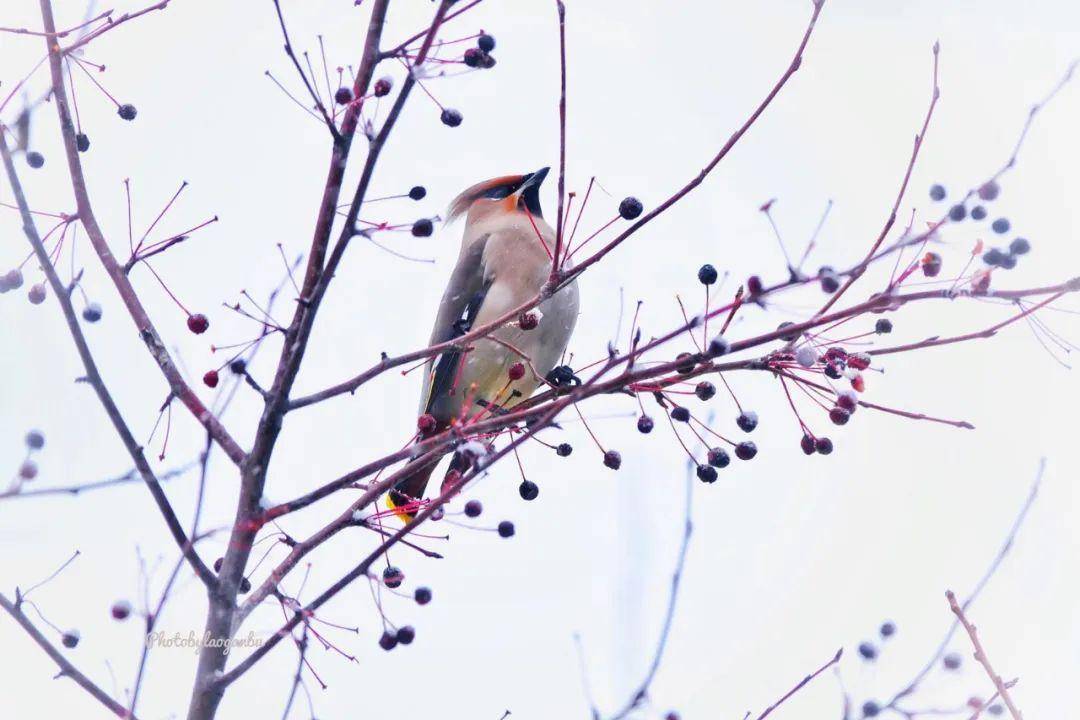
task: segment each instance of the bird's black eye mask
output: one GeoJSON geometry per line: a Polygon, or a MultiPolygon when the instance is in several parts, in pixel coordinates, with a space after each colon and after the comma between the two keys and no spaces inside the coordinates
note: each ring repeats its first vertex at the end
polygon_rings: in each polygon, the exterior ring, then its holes
{"type": "MultiPolygon", "coordinates": [[[[536,217],[542,217],[542,211],[539,199],[539,185],[532,184],[523,191],[519,204],[524,207],[536,217]]],[[[489,189],[482,195],[486,198],[495,200],[504,199],[516,192],[533,176],[532,174],[524,176],[521,181],[497,186],[489,189]]]]}
{"type": "Polygon", "coordinates": [[[503,199],[509,196],[516,188],[516,186],[506,185],[494,187],[484,193],[484,198],[495,199],[503,199]]]}

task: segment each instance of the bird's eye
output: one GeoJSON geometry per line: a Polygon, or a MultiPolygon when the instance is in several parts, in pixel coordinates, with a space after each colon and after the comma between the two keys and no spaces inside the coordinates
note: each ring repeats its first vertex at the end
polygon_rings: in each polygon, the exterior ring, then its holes
{"type": "Polygon", "coordinates": [[[509,185],[504,185],[492,188],[485,193],[484,197],[491,199],[502,199],[508,197],[511,193],[511,189],[509,185]]]}

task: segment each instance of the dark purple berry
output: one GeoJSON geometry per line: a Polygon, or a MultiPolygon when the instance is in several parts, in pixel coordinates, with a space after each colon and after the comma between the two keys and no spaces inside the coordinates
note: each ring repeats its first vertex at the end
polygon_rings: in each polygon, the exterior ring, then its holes
{"type": "Polygon", "coordinates": [[[814,454],[816,450],[814,437],[805,434],[800,441],[800,446],[805,455],[810,455],[814,454]]]}
{"type": "Polygon", "coordinates": [[[427,237],[431,235],[433,231],[433,224],[431,220],[427,218],[421,218],[414,222],[411,229],[412,235],[416,237],[427,237]]]}
{"type": "Polygon", "coordinates": [[[28,299],[31,304],[39,305],[45,301],[46,297],[46,290],[44,284],[40,283],[32,285],[28,293],[28,299]]]}
{"type": "Polygon", "coordinates": [[[486,53],[492,52],[496,45],[495,38],[487,33],[480,35],[477,40],[477,45],[480,50],[486,53]]]}
{"type": "Polygon", "coordinates": [[[74,629],[63,632],[61,638],[62,644],[69,649],[74,649],[79,643],[81,637],[79,631],[74,629]]]}
{"type": "Polygon", "coordinates": [[[474,68],[480,67],[482,59],[484,55],[483,51],[477,48],[470,48],[464,52],[463,61],[466,66],[474,68]]]}
{"type": "Polygon", "coordinates": [[[455,109],[446,108],[441,112],[440,119],[443,124],[452,127],[458,127],[462,122],[463,118],[461,113],[455,109]]]}
{"type": "Polygon", "coordinates": [[[991,180],[978,188],[978,194],[979,198],[985,201],[993,201],[1000,195],[1000,187],[996,181],[991,180]]]}
{"type": "Polygon", "coordinates": [[[413,186],[409,191],[408,195],[410,199],[417,201],[423,199],[426,195],[426,188],[422,186],[413,186]]]}
{"type": "Polygon", "coordinates": [[[727,467],[730,463],[730,455],[722,448],[716,448],[712,448],[708,451],[707,458],[708,464],[721,469],[727,467]]]}
{"type": "Polygon", "coordinates": [[[353,98],[353,94],[351,88],[343,86],[338,88],[335,92],[334,97],[336,103],[340,105],[345,105],[351,102],[353,98]]]}
{"type": "Polygon", "coordinates": [[[557,446],[556,450],[557,454],[561,457],[567,457],[572,453],[573,449],[571,445],[567,443],[562,443],[557,446]]]}
{"type": "Polygon", "coordinates": [[[931,199],[936,202],[943,200],[946,196],[946,190],[942,184],[935,184],[931,186],[929,194],[931,199]]]}
{"type": "Polygon", "coordinates": [[[396,633],[396,639],[399,644],[406,645],[411,644],[415,638],[415,629],[411,626],[406,625],[399,628],[396,633]]]}
{"type": "Polygon", "coordinates": [[[752,298],[761,294],[763,290],[763,283],[760,277],[756,275],[752,275],[747,280],[746,286],[748,293],[752,298]]]}
{"type": "Polygon", "coordinates": [[[484,69],[490,69],[494,67],[497,62],[495,58],[491,54],[483,53],[480,59],[480,67],[484,69]]]}
{"type": "Polygon", "coordinates": [[[390,93],[393,85],[393,79],[387,76],[384,76],[376,81],[373,87],[373,94],[377,97],[384,97],[390,93]]]}
{"type": "Polygon", "coordinates": [[[824,370],[825,375],[831,379],[838,379],[842,376],[839,370],[833,363],[826,363],[824,370]]]}
{"type": "Polygon", "coordinates": [[[651,433],[654,428],[654,422],[651,417],[642,414],[637,421],[637,429],[640,433],[645,434],[651,433]]]}
{"type": "Polygon", "coordinates": [[[713,467],[709,465],[698,465],[696,469],[696,475],[699,480],[706,483],[712,483],[716,481],[718,476],[717,470],[713,467]]]}
{"type": "Polygon", "coordinates": [[[689,422],[691,415],[688,409],[681,406],[677,406],[671,411],[671,418],[679,422],[689,422]]]}
{"type": "Polygon", "coordinates": [[[875,660],[878,654],[877,648],[871,642],[863,642],[859,644],[858,649],[860,656],[866,660],[875,660]]]}
{"type": "Polygon", "coordinates": [[[219,383],[219,375],[217,371],[212,369],[205,373],[202,379],[205,385],[211,388],[215,388],[219,383]]]}
{"type": "Polygon", "coordinates": [[[538,497],[539,489],[535,483],[524,479],[519,486],[519,493],[523,500],[530,501],[534,500],[538,497]]]}
{"type": "Polygon", "coordinates": [[[752,432],[758,426],[758,417],[756,413],[752,411],[742,411],[736,420],[736,423],[741,430],[748,433],[752,432]]]}
{"type": "Polygon", "coordinates": [[[837,425],[845,425],[850,419],[850,412],[841,407],[837,406],[830,409],[829,413],[829,417],[832,422],[837,425]]]}
{"type": "Polygon", "coordinates": [[[607,467],[613,470],[618,470],[621,465],[621,456],[619,452],[615,450],[609,450],[604,453],[603,464],[607,467]]]}
{"type": "Polygon", "coordinates": [[[714,284],[717,281],[718,273],[715,267],[710,264],[705,264],[700,267],[697,276],[701,283],[707,286],[714,284]]]}
{"type": "Polygon", "coordinates": [[[943,262],[941,256],[933,252],[928,252],[922,260],[921,265],[923,273],[926,277],[936,277],[941,271],[943,262]]]}
{"type": "Polygon", "coordinates": [[[678,354],[676,357],[677,364],[675,369],[679,373],[684,375],[689,374],[693,371],[696,364],[694,357],[691,353],[684,352],[678,354]]]}
{"type": "Polygon", "coordinates": [[[961,666],[962,660],[961,656],[957,653],[950,653],[945,655],[942,661],[944,667],[948,670],[957,670],[961,666]]]}
{"type": "MultiPolygon", "coordinates": [[[[789,331],[780,335],[781,339],[788,342],[794,342],[801,334],[797,331],[789,331]]],[[[790,321],[784,321],[777,326],[777,331],[783,331],[788,328],[795,326],[795,323],[790,321]]]]}
{"type": "Polygon", "coordinates": [[[251,585],[250,580],[246,577],[241,577],[238,587],[238,593],[245,594],[251,590],[251,585]]]}
{"type": "Polygon", "coordinates": [[[123,119],[127,121],[131,121],[135,119],[137,111],[134,105],[130,104],[123,104],[118,109],[118,115],[123,119]]]}
{"type": "Polygon", "coordinates": [[[896,624],[890,621],[885,621],[881,626],[879,631],[881,636],[884,638],[888,638],[894,635],[896,631],[896,624]]]}
{"type": "Polygon", "coordinates": [[[1031,248],[1030,242],[1024,238],[1019,237],[1010,242],[1009,249],[1010,253],[1017,255],[1023,255],[1029,252],[1031,248]]]}
{"type": "Polygon", "coordinates": [[[1017,263],[1017,259],[1015,255],[1011,253],[1008,253],[1003,256],[1000,263],[1000,267],[1003,269],[1008,270],[1015,268],[1017,263]]]}
{"type": "Polygon", "coordinates": [[[828,294],[833,294],[839,289],[840,285],[839,277],[831,273],[820,276],[820,286],[823,291],[828,294]]]}
{"type": "Polygon", "coordinates": [[[875,701],[869,700],[863,703],[862,710],[863,716],[868,718],[877,716],[880,712],[880,706],[875,701]]]}
{"type": "Polygon", "coordinates": [[[97,323],[102,317],[102,308],[98,303],[92,302],[86,306],[82,312],[82,316],[84,320],[90,323],[97,323]]]}
{"type": "Polygon", "coordinates": [[[745,441],[738,443],[735,447],[735,455],[741,460],[747,461],[753,459],[756,455],[758,451],[755,443],[751,441],[745,441]]]}
{"type": "Polygon", "coordinates": [[[45,438],[42,432],[38,430],[30,430],[25,437],[25,443],[27,447],[33,450],[39,450],[43,448],[45,443],[45,438]]]}
{"type": "Polygon", "coordinates": [[[129,617],[132,609],[131,603],[125,600],[115,601],[110,610],[111,615],[115,620],[122,621],[129,617]]]}
{"type": "Polygon", "coordinates": [[[500,537],[507,538],[514,536],[515,532],[515,526],[511,521],[505,520],[499,523],[497,527],[497,531],[500,537]]]}
{"type": "Polygon", "coordinates": [[[24,278],[20,269],[15,268],[6,273],[3,278],[6,290],[16,290],[23,286],[24,278]]]}
{"type": "Polygon", "coordinates": [[[956,222],[964,220],[967,214],[967,210],[963,204],[956,204],[951,207],[948,214],[950,220],[956,222]]]}
{"type": "Polygon", "coordinates": [[[619,213],[622,218],[628,220],[632,220],[638,217],[643,212],[643,205],[636,197],[627,197],[620,202],[619,209],[619,213]]]}
{"type": "Polygon", "coordinates": [[[997,248],[992,248],[983,254],[982,259],[984,263],[990,266],[999,266],[1005,256],[1005,254],[997,248]]]}
{"type": "Polygon", "coordinates": [[[1007,218],[998,218],[993,221],[991,228],[996,234],[1004,234],[1008,232],[1011,227],[1011,224],[1007,218]]]}
{"type": "Polygon", "coordinates": [[[815,446],[816,450],[819,454],[826,455],[830,454],[833,450],[833,443],[828,437],[819,437],[815,439],[815,446]]]}
{"type": "Polygon", "coordinates": [[[404,574],[400,569],[395,566],[389,566],[384,569],[382,574],[383,580],[387,587],[392,588],[396,588],[400,586],[404,580],[404,574]]]}
{"type": "Polygon", "coordinates": [[[88,137],[85,133],[80,133],[76,135],[76,147],[79,152],[87,152],[90,146],[90,142],[88,137]]]}
{"type": "Polygon", "coordinates": [[[477,518],[482,512],[482,503],[478,500],[473,499],[468,501],[465,505],[464,510],[465,515],[470,518],[477,518]]]}
{"type": "Polygon", "coordinates": [[[708,351],[710,356],[717,357],[722,356],[728,353],[730,349],[730,346],[727,340],[722,336],[718,336],[710,341],[708,351]]]}
{"type": "Polygon", "coordinates": [[[386,651],[390,651],[396,647],[398,643],[396,636],[388,632],[384,632],[379,640],[380,647],[386,651]]]}
{"type": "Polygon", "coordinates": [[[888,334],[892,332],[893,328],[893,323],[888,318],[879,318],[875,324],[875,333],[880,334],[888,334]]]}
{"type": "Polygon", "coordinates": [[[432,592],[428,587],[417,587],[414,593],[414,598],[418,605],[427,605],[432,599],[432,592]]]}
{"type": "Polygon", "coordinates": [[[37,169],[42,167],[45,163],[45,158],[40,152],[34,151],[29,151],[25,156],[27,164],[32,168],[37,169]]]}
{"type": "Polygon", "coordinates": [[[712,383],[707,381],[703,381],[698,383],[695,389],[695,394],[699,400],[707,401],[716,395],[716,386],[712,383]]]}
{"type": "Polygon", "coordinates": [[[985,207],[981,205],[975,205],[971,210],[970,215],[972,219],[976,221],[980,221],[986,218],[988,213],[985,207]]]}

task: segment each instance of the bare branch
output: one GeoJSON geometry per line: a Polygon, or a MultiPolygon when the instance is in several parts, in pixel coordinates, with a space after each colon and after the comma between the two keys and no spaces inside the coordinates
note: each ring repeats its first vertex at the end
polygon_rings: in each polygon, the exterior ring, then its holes
{"type": "Polygon", "coordinates": [[[2,593],[0,593],[0,606],[19,623],[26,632],[59,667],[59,676],[69,677],[114,714],[122,718],[132,718],[125,707],[114,699],[75,667],[33,624],[23,612],[2,593]]]}

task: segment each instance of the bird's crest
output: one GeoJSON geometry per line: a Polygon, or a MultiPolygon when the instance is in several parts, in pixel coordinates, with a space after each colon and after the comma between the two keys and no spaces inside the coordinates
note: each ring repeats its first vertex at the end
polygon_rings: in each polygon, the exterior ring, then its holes
{"type": "Polygon", "coordinates": [[[507,185],[519,184],[523,179],[524,175],[508,175],[487,180],[476,184],[468,188],[456,197],[451,203],[448,209],[446,222],[450,223],[466,213],[473,202],[491,189],[507,185]]]}

